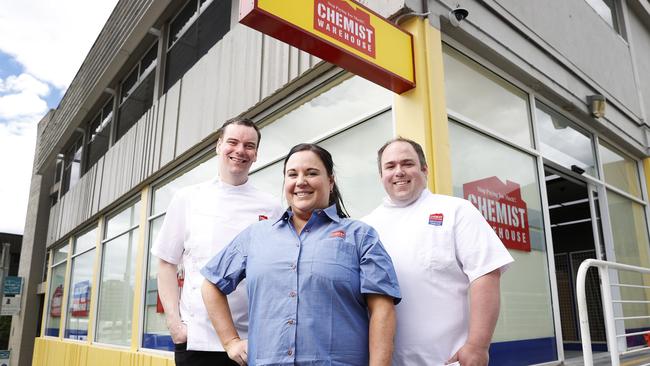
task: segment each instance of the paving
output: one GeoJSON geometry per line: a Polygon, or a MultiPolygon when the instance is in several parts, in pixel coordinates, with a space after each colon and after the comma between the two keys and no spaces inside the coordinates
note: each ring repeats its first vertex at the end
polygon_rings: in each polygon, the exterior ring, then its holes
{"type": "MultiPolygon", "coordinates": [[[[610,353],[604,352],[593,353],[593,365],[585,365],[585,364],[580,354],[575,357],[568,358],[561,364],[567,366],[607,366],[611,365],[609,354],[610,353]]],[[[645,366],[650,365],[650,349],[634,354],[621,357],[620,364],[622,366],[645,366]]],[[[574,355],[567,355],[567,358],[574,355]]]]}

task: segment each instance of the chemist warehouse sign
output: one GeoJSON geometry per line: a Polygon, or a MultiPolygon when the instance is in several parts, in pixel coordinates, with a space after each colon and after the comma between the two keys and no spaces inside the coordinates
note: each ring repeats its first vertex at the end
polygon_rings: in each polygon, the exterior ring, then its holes
{"type": "Polygon", "coordinates": [[[468,200],[479,210],[507,248],[525,251],[531,251],[527,206],[521,197],[520,185],[509,180],[504,184],[498,177],[491,177],[467,183],[463,185],[464,198],[468,200]]]}
{"type": "Polygon", "coordinates": [[[377,14],[352,0],[240,0],[240,22],[253,28],[365,78],[397,93],[402,93],[414,87],[415,83],[412,36],[377,14]]]}

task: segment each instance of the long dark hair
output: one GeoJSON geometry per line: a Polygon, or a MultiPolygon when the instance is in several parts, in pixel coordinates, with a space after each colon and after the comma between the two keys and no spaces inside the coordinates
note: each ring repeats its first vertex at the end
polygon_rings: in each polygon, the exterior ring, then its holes
{"type": "MultiPolygon", "coordinates": [[[[309,143],[303,143],[292,147],[284,160],[283,173],[285,173],[288,159],[295,153],[303,151],[311,151],[317,155],[325,167],[329,177],[334,177],[334,163],[331,154],[323,148],[315,144],[309,143]]],[[[334,183],[333,188],[329,196],[329,201],[328,205],[336,204],[337,215],[342,218],[349,217],[341,196],[339,189],[335,180],[334,183]]]]}

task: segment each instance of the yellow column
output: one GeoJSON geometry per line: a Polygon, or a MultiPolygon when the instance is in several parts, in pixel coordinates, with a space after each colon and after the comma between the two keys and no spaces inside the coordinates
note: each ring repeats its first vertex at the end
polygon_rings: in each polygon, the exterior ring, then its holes
{"type": "Polygon", "coordinates": [[[414,17],[400,25],[413,35],[414,47],[414,57],[416,84],[415,88],[400,95],[395,95],[393,112],[395,117],[397,135],[414,140],[422,145],[429,167],[428,186],[432,192],[444,194],[452,194],[451,169],[447,114],[444,93],[444,78],[441,35],[439,31],[431,26],[426,19],[414,17]]]}
{"type": "Polygon", "coordinates": [[[68,298],[70,290],[71,264],[71,260],[73,249],[73,237],[69,237],[68,250],[66,262],[66,268],[63,287],[63,295],[61,307],[61,311],[59,337],[61,339],[63,339],[66,326],[67,312],[68,302],[68,298]]]}
{"type": "Polygon", "coordinates": [[[139,230],[136,259],[136,264],[134,278],[134,292],[132,318],[131,343],[131,351],[137,351],[140,344],[140,322],[142,318],[143,302],[143,286],[146,267],[145,258],[146,246],[145,239],[146,235],[148,203],[150,187],[146,186],[141,192],[139,230]]]}
{"type": "Polygon", "coordinates": [[[91,282],[90,305],[90,310],[88,320],[88,326],[87,343],[90,344],[93,342],[95,329],[96,326],[95,321],[97,315],[98,303],[98,291],[101,266],[102,242],[104,227],[104,216],[101,216],[98,220],[97,236],[96,240],[95,257],[91,282]]]}

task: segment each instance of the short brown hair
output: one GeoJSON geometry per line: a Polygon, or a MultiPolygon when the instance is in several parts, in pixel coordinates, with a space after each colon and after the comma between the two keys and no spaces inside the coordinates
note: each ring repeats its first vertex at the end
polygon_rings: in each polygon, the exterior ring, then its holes
{"type": "Polygon", "coordinates": [[[261,133],[259,127],[251,119],[242,117],[236,117],[226,121],[217,131],[217,141],[222,138],[226,128],[229,125],[240,125],[252,128],[256,131],[258,139],[257,144],[258,149],[260,144],[261,138],[261,133]]]}
{"type": "Polygon", "coordinates": [[[384,151],[387,147],[393,143],[398,142],[404,142],[410,144],[414,149],[418,157],[419,162],[422,167],[427,167],[426,159],[424,154],[423,149],[420,144],[410,139],[404,138],[399,136],[388,141],[378,150],[377,155],[377,160],[380,177],[382,172],[381,165],[381,159],[384,151]]]}

